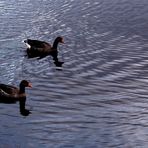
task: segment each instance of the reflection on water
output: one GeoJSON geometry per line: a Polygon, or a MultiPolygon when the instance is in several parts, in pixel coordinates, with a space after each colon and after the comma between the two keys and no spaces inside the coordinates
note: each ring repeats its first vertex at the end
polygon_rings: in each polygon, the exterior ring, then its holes
{"type": "Polygon", "coordinates": [[[31,81],[33,85],[32,89],[27,91],[27,100],[26,105],[33,113],[26,117],[21,116],[16,108],[18,108],[18,104],[0,104],[1,113],[0,146],[17,147],[32,147],[73,148],[71,147],[86,148],[119,147],[119,148],[132,147],[147,147],[147,124],[148,118],[147,114],[148,104],[147,98],[148,94],[147,84],[148,86],[148,70],[147,65],[148,61],[147,26],[148,22],[147,17],[148,12],[147,5],[148,2],[144,0],[140,1],[136,0],[131,1],[125,0],[118,1],[118,0],[105,1],[101,0],[63,0],[54,1],[48,0],[35,0],[37,1],[28,0],[24,1],[20,0],[17,3],[13,0],[2,0],[0,3],[0,16],[1,20],[0,25],[0,30],[1,34],[0,41],[0,48],[1,52],[0,57],[0,83],[13,84],[17,85],[23,78],[31,81]],[[48,56],[39,60],[25,57],[26,52],[26,48],[22,42],[23,39],[30,38],[42,40],[52,43],[56,36],[63,36],[65,40],[65,45],[59,46],[59,59],[65,63],[59,71],[53,63],[52,57],[48,56]]]}
{"type": "MultiPolygon", "coordinates": [[[[25,98],[17,102],[19,102],[19,107],[18,108],[19,108],[20,114],[24,116],[28,116],[31,113],[28,109],[27,110],[25,106],[26,99],[25,98]]],[[[13,101],[12,98],[11,98],[8,100],[8,98],[5,98],[0,96],[1,98],[0,98],[1,100],[0,100],[0,103],[4,103],[4,104],[13,104],[13,103],[16,103],[17,101],[13,101]]],[[[1,91],[1,90],[0,90],[1,91]]],[[[1,92],[0,93],[1,93],[1,92]]]]}

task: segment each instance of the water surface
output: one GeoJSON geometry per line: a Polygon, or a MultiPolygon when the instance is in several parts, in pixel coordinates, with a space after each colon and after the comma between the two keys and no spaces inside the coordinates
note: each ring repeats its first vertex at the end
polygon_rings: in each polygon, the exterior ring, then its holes
{"type": "Polygon", "coordinates": [[[35,0],[1,0],[0,5],[0,54],[0,83],[11,84],[18,86],[20,81],[24,79],[31,81],[34,88],[26,90],[27,96],[26,108],[30,109],[32,113],[26,117],[21,116],[19,112],[18,104],[0,104],[1,115],[0,132],[0,147],[9,147],[36,148],[40,147],[55,148],[106,148],[110,147],[117,148],[146,148],[148,144],[148,118],[147,114],[148,104],[148,65],[147,67],[148,59],[148,42],[147,28],[148,20],[148,2],[145,0],[135,0],[131,1],[125,0],[104,0],[35,0]],[[26,47],[21,41],[27,38],[38,39],[47,41],[53,43],[54,39],[59,35],[64,37],[65,41],[65,45],[59,45],[59,59],[65,62],[61,70],[57,70],[50,56],[40,60],[34,59],[28,59],[25,55],[26,47]]]}

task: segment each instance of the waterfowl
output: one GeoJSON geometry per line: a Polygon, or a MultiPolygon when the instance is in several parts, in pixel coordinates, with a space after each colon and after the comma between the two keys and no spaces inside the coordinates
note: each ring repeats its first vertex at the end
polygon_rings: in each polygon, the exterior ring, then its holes
{"type": "Polygon", "coordinates": [[[25,87],[32,87],[32,84],[25,80],[22,80],[19,86],[19,88],[16,87],[11,85],[1,84],[0,85],[0,103],[14,103],[18,101],[19,101],[20,107],[20,113],[25,116],[29,114],[30,112],[29,110],[25,109],[26,96],[25,91],[25,87]]]}
{"type": "Polygon", "coordinates": [[[29,58],[32,58],[37,57],[42,58],[46,56],[51,55],[53,58],[54,62],[56,65],[57,67],[59,64],[63,64],[65,62],[59,62],[58,59],[58,50],[57,50],[59,42],[60,43],[64,43],[64,41],[63,37],[58,37],[54,40],[53,45],[50,44],[44,41],[36,40],[29,39],[25,40],[24,41],[28,48],[27,49],[27,54],[29,58]]]}

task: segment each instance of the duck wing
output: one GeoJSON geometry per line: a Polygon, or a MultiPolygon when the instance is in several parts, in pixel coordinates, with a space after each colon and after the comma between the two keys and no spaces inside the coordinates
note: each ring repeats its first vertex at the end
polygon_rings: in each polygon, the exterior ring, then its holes
{"type": "Polygon", "coordinates": [[[31,48],[37,49],[35,48],[44,49],[50,49],[51,47],[52,46],[48,43],[43,41],[36,40],[28,39],[24,41],[26,43],[30,45],[30,49],[31,48]]]}
{"type": "Polygon", "coordinates": [[[0,84],[0,91],[1,89],[0,94],[3,95],[7,95],[5,94],[9,95],[13,95],[11,96],[18,94],[19,93],[19,89],[16,87],[9,85],[4,84],[0,84]]]}

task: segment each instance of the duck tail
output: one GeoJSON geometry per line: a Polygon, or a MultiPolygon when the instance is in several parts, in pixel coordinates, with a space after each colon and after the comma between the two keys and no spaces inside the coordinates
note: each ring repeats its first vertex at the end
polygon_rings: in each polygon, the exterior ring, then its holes
{"type": "Polygon", "coordinates": [[[23,41],[30,50],[31,46],[31,45],[28,44],[28,39],[24,40],[23,41]]]}
{"type": "Polygon", "coordinates": [[[25,43],[28,43],[28,39],[22,41],[25,43]]]}

